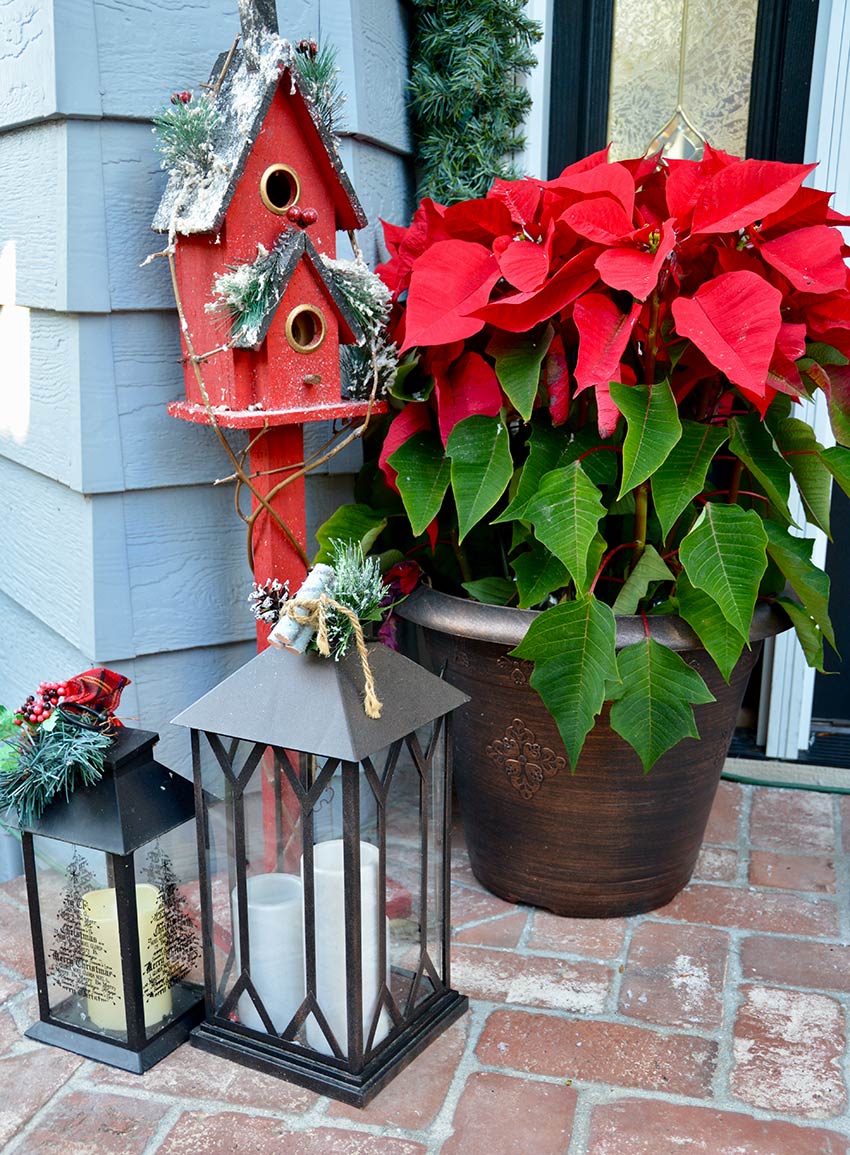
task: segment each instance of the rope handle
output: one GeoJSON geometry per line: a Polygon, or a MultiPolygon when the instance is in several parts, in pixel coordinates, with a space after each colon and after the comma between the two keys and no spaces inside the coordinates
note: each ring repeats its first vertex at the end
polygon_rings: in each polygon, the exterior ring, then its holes
{"type": "Polygon", "coordinates": [[[280,616],[291,618],[298,626],[305,626],[315,630],[318,652],[325,657],[331,656],[327,627],[327,609],[332,609],[345,615],[351,622],[364,679],[364,710],[368,717],[375,719],[381,718],[382,704],[377,696],[374,679],[369,663],[367,649],[361,623],[354,610],[341,604],[323,592],[318,598],[301,598],[297,595],[284,603],[280,616]]]}

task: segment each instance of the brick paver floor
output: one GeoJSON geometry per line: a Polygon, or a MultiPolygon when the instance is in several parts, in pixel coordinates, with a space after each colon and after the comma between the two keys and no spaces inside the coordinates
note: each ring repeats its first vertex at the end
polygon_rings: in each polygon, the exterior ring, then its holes
{"type": "Polygon", "coordinates": [[[850,1005],[850,797],[722,784],[694,881],[672,904],[646,917],[582,922],[508,904],[486,893],[474,880],[461,844],[455,847],[453,984],[471,996],[471,1010],[361,1112],[185,1046],[143,1077],[131,1076],[28,1041],[21,1034],[36,1016],[24,894],[19,880],[0,889],[0,1147],[8,1153],[80,1155],[465,1155],[849,1155],[848,1028],[850,1005]]]}

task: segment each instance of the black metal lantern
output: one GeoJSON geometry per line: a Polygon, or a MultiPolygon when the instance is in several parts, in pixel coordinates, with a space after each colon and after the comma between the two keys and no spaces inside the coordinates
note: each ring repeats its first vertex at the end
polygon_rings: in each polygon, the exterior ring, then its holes
{"type": "Polygon", "coordinates": [[[191,728],[198,822],[206,1000],[205,1021],[191,1034],[193,1044],[360,1107],[467,1008],[467,999],[451,989],[449,963],[450,769],[450,712],[469,699],[459,691],[383,645],[369,646],[369,662],[383,707],[379,720],[364,714],[361,665],[355,653],[340,660],[267,649],[174,719],[191,728]]]}
{"type": "Polygon", "coordinates": [[[107,754],[103,777],[95,784],[53,801],[22,834],[23,851],[41,1019],[25,1033],[30,1037],[132,1072],[142,1073],[184,1041],[203,1013],[203,987],[193,979],[200,965],[200,946],[191,902],[197,874],[193,825],[194,793],[191,784],[153,759],[157,733],[120,727],[107,754]]]}

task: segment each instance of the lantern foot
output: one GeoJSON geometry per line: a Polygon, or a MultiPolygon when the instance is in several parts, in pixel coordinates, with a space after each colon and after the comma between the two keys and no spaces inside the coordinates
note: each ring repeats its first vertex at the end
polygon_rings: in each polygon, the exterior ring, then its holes
{"type": "Polygon", "coordinates": [[[139,1050],[129,1049],[127,1045],[62,1024],[43,1020],[36,1021],[25,1033],[26,1037],[135,1074],[142,1074],[160,1061],[188,1039],[191,1031],[203,1017],[202,987],[193,987],[195,1000],[180,1017],[172,1021],[139,1050]]]}
{"type": "Polygon", "coordinates": [[[452,990],[445,992],[425,1011],[376,1054],[358,1074],[341,1069],[339,1061],[324,1058],[315,1052],[309,1054],[286,1043],[276,1044],[273,1037],[255,1035],[238,1026],[222,1026],[204,1021],[191,1032],[190,1041],[192,1045],[223,1058],[229,1059],[261,1072],[274,1075],[315,1092],[359,1108],[365,1107],[383,1087],[405,1068],[430,1042],[458,1019],[468,1008],[468,998],[452,990]]]}

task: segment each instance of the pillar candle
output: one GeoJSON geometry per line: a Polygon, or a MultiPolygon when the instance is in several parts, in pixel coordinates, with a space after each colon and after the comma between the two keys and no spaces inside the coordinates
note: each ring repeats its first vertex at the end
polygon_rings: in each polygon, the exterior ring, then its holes
{"type": "MultiPolygon", "coordinates": [[[[316,936],[316,993],[318,1003],[343,1052],[348,1050],[343,843],[340,839],[317,843],[314,848],[314,881],[316,936]]],[[[365,1047],[378,1001],[382,982],[379,963],[379,852],[377,847],[361,841],[360,846],[361,907],[361,945],[363,1012],[363,1039],[365,1047]]],[[[312,1014],[306,1022],[307,1041],[314,1050],[329,1055],[333,1051],[312,1014]]],[[[383,1011],[373,1041],[373,1047],[385,1038],[392,1021],[383,1011]]],[[[388,957],[383,981],[389,981],[389,961],[388,957]]]]}
{"type": "MultiPolygon", "coordinates": [[[[281,873],[269,873],[248,877],[247,884],[249,954],[249,972],[251,980],[277,1032],[284,1030],[304,999],[303,924],[303,891],[301,881],[297,876],[281,873]]],[[[251,1028],[263,1032],[267,1030],[250,996],[246,991],[238,1000],[238,1021],[251,1028]]],[[[237,973],[241,972],[237,896],[234,888],[231,898],[234,943],[236,954],[237,973]]]]}
{"type": "MultiPolygon", "coordinates": [[[[126,1020],[119,938],[116,893],[112,887],[88,892],[82,897],[82,937],[88,1014],[93,1023],[101,1029],[122,1032],[126,1031],[126,1020]]],[[[154,1026],[172,1013],[172,998],[166,946],[165,920],[160,892],[154,885],[143,883],[136,886],[137,919],[143,988],[144,1020],[146,1027],[154,1026]]]]}

